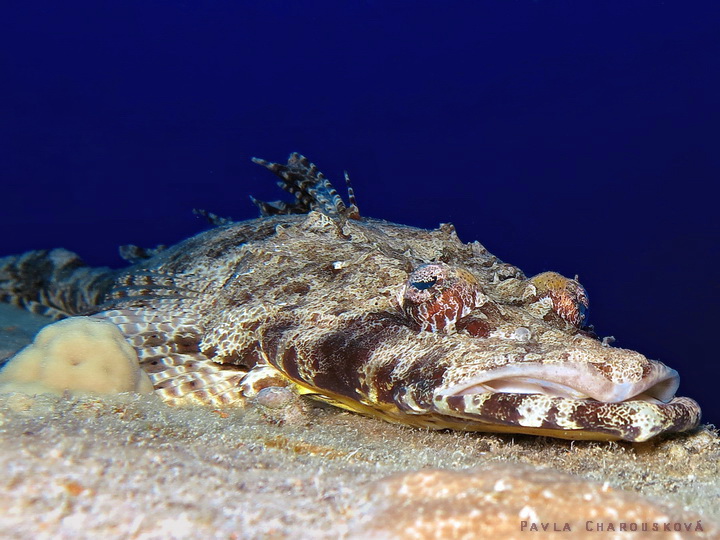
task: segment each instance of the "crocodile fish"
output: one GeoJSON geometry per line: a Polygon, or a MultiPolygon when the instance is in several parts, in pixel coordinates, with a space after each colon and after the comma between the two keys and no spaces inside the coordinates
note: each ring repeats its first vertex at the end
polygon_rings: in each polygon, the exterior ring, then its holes
{"type": "Polygon", "coordinates": [[[283,386],[346,409],[398,423],[428,428],[530,434],[570,439],[644,441],[659,434],[691,430],[699,424],[700,410],[695,400],[675,396],[679,383],[678,372],[637,352],[611,346],[608,340],[599,340],[587,323],[588,296],[580,282],[549,271],[530,277],[492,255],[478,242],[462,243],[450,223],[426,230],[360,216],[349,181],[350,204],[346,204],[323,174],[303,156],[293,152],[285,165],[253,159],[277,175],[280,187],[294,195],[294,202],[256,202],[262,217],[238,223],[201,211],[215,226],[172,247],[147,250],[128,246],[120,251],[133,264],[123,269],[91,268],[67,250],[36,251],[0,259],[0,299],[52,316],[89,315],[115,323],[134,347],[158,394],[170,404],[197,403],[215,406],[242,404],[264,388],[283,386]]]}

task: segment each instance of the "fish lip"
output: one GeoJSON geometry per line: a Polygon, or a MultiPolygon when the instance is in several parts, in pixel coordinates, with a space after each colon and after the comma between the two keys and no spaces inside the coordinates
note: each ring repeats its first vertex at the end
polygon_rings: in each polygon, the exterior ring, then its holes
{"type": "Polygon", "coordinates": [[[592,363],[564,363],[550,364],[535,362],[511,364],[490,370],[485,370],[479,374],[447,387],[436,389],[435,396],[441,396],[493,393],[539,394],[570,399],[590,399],[606,403],[617,403],[634,400],[641,400],[659,403],[667,403],[674,398],[679,386],[679,373],[658,361],[650,361],[649,368],[639,381],[614,382],[609,379],[592,363]]]}

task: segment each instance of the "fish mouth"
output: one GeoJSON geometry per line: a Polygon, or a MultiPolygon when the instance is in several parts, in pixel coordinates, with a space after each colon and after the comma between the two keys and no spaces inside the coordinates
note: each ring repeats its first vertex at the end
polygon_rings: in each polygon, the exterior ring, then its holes
{"type": "Polygon", "coordinates": [[[597,367],[591,364],[553,364],[525,363],[506,366],[471,377],[437,390],[433,397],[432,410],[439,418],[438,425],[450,425],[458,429],[540,435],[567,439],[644,441],[663,432],[680,432],[695,428],[699,425],[701,412],[697,403],[688,398],[675,396],[679,383],[679,373],[659,362],[652,362],[643,366],[642,376],[636,381],[612,381],[597,367]]]}
{"type": "Polygon", "coordinates": [[[679,386],[679,375],[676,371],[659,362],[652,362],[644,371],[643,376],[637,381],[613,382],[592,364],[558,364],[526,363],[509,365],[485,372],[464,380],[460,383],[438,390],[435,396],[460,396],[493,393],[522,394],[533,394],[577,400],[592,400],[604,403],[619,403],[629,401],[642,401],[655,404],[666,403],[672,400],[679,386]]]}

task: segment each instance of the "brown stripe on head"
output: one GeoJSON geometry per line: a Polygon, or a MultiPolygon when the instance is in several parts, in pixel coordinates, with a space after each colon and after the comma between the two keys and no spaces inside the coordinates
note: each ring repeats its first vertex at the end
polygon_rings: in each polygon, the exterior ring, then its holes
{"type": "Polygon", "coordinates": [[[456,329],[460,332],[463,331],[467,332],[470,336],[478,338],[485,338],[489,336],[491,332],[497,328],[488,321],[479,317],[470,315],[459,320],[456,325],[456,329]]]}
{"type": "Polygon", "coordinates": [[[286,335],[297,328],[297,322],[293,319],[289,317],[280,317],[275,320],[273,324],[262,329],[262,337],[261,342],[263,350],[267,355],[271,362],[278,357],[278,353],[282,351],[282,343],[286,335]]]}
{"type": "Polygon", "coordinates": [[[368,381],[364,380],[365,365],[370,361],[375,351],[395,335],[400,327],[405,327],[407,323],[400,315],[389,313],[371,313],[365,316],[347,320],[341,326],[319,333],[317,328],[309,328],[305,333],[300,325],[272,327],[264,332],[263,346],[271,363],[294,380],[315,388],[354,399],[369,395],[368,381]]]}
{"type": "Polygon", "coordinates": [[[405,325],[404,319],[397,315],[385,313],[372,313],[367,316],[349,320],[345,325],[322,337],[311,345],[311,350],[305,352],[310,362],[309,366],[314,372],[313,384],[319,388],[326,389],[332,392],[354,398],[369,395],[368,381],[363,380],[364,367],[370,360],[378,347],[396,334],[398,327],[405,325]]]}
{"type": "Polygon", "coordinates": [[[440,345],[434,345],[427,352],[415,359],[408,359],[412,366],[408,373],[392,382],[392,392],[388,392],[384,398],[388,401],[393,402],[402,410],[418,412],[423,411],[429,411],[433,405],[434,392],[441,384],[447,368],[447,348],[440,345]]]}

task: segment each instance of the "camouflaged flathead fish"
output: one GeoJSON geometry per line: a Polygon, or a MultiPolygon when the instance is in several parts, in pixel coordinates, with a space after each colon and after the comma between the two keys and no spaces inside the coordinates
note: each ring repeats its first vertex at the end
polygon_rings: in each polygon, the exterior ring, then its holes
{"type": "Polygon", "coordinates": [[[412,426],[545,435],[562,438],[642,441],[661,433],[690,430],[698,425],[701,411],[692,399],[674,396],[680,380],[676,371],[633,351],[609,346],[584,325],[588,296],[578,281],[549,272],[527,279],[519,269],[496,259],[478,242],[463,244],[449,223],[431,231],[360,217],[350,189],[351,205],[346,205],[321,173],[304,157],[293,153],[286,165],[256,160],[280,177],[279,186],[296,196],[293,203],[255,201],[263,217],[235,223],[204,212],[216,227],[166,249],[150,250],[128,247],[121,252],[134,265],[119,271],[88,268],[77,256],[64,250],[36,251],[0,260],[0,291],[3,300],[57,317],[86,313],[116,323],[133,346],[161,397],[171,403],[195,402],[214,406],[241,403],[265,387],[295,385],[299,392],[357,412],[412,426]]]}

